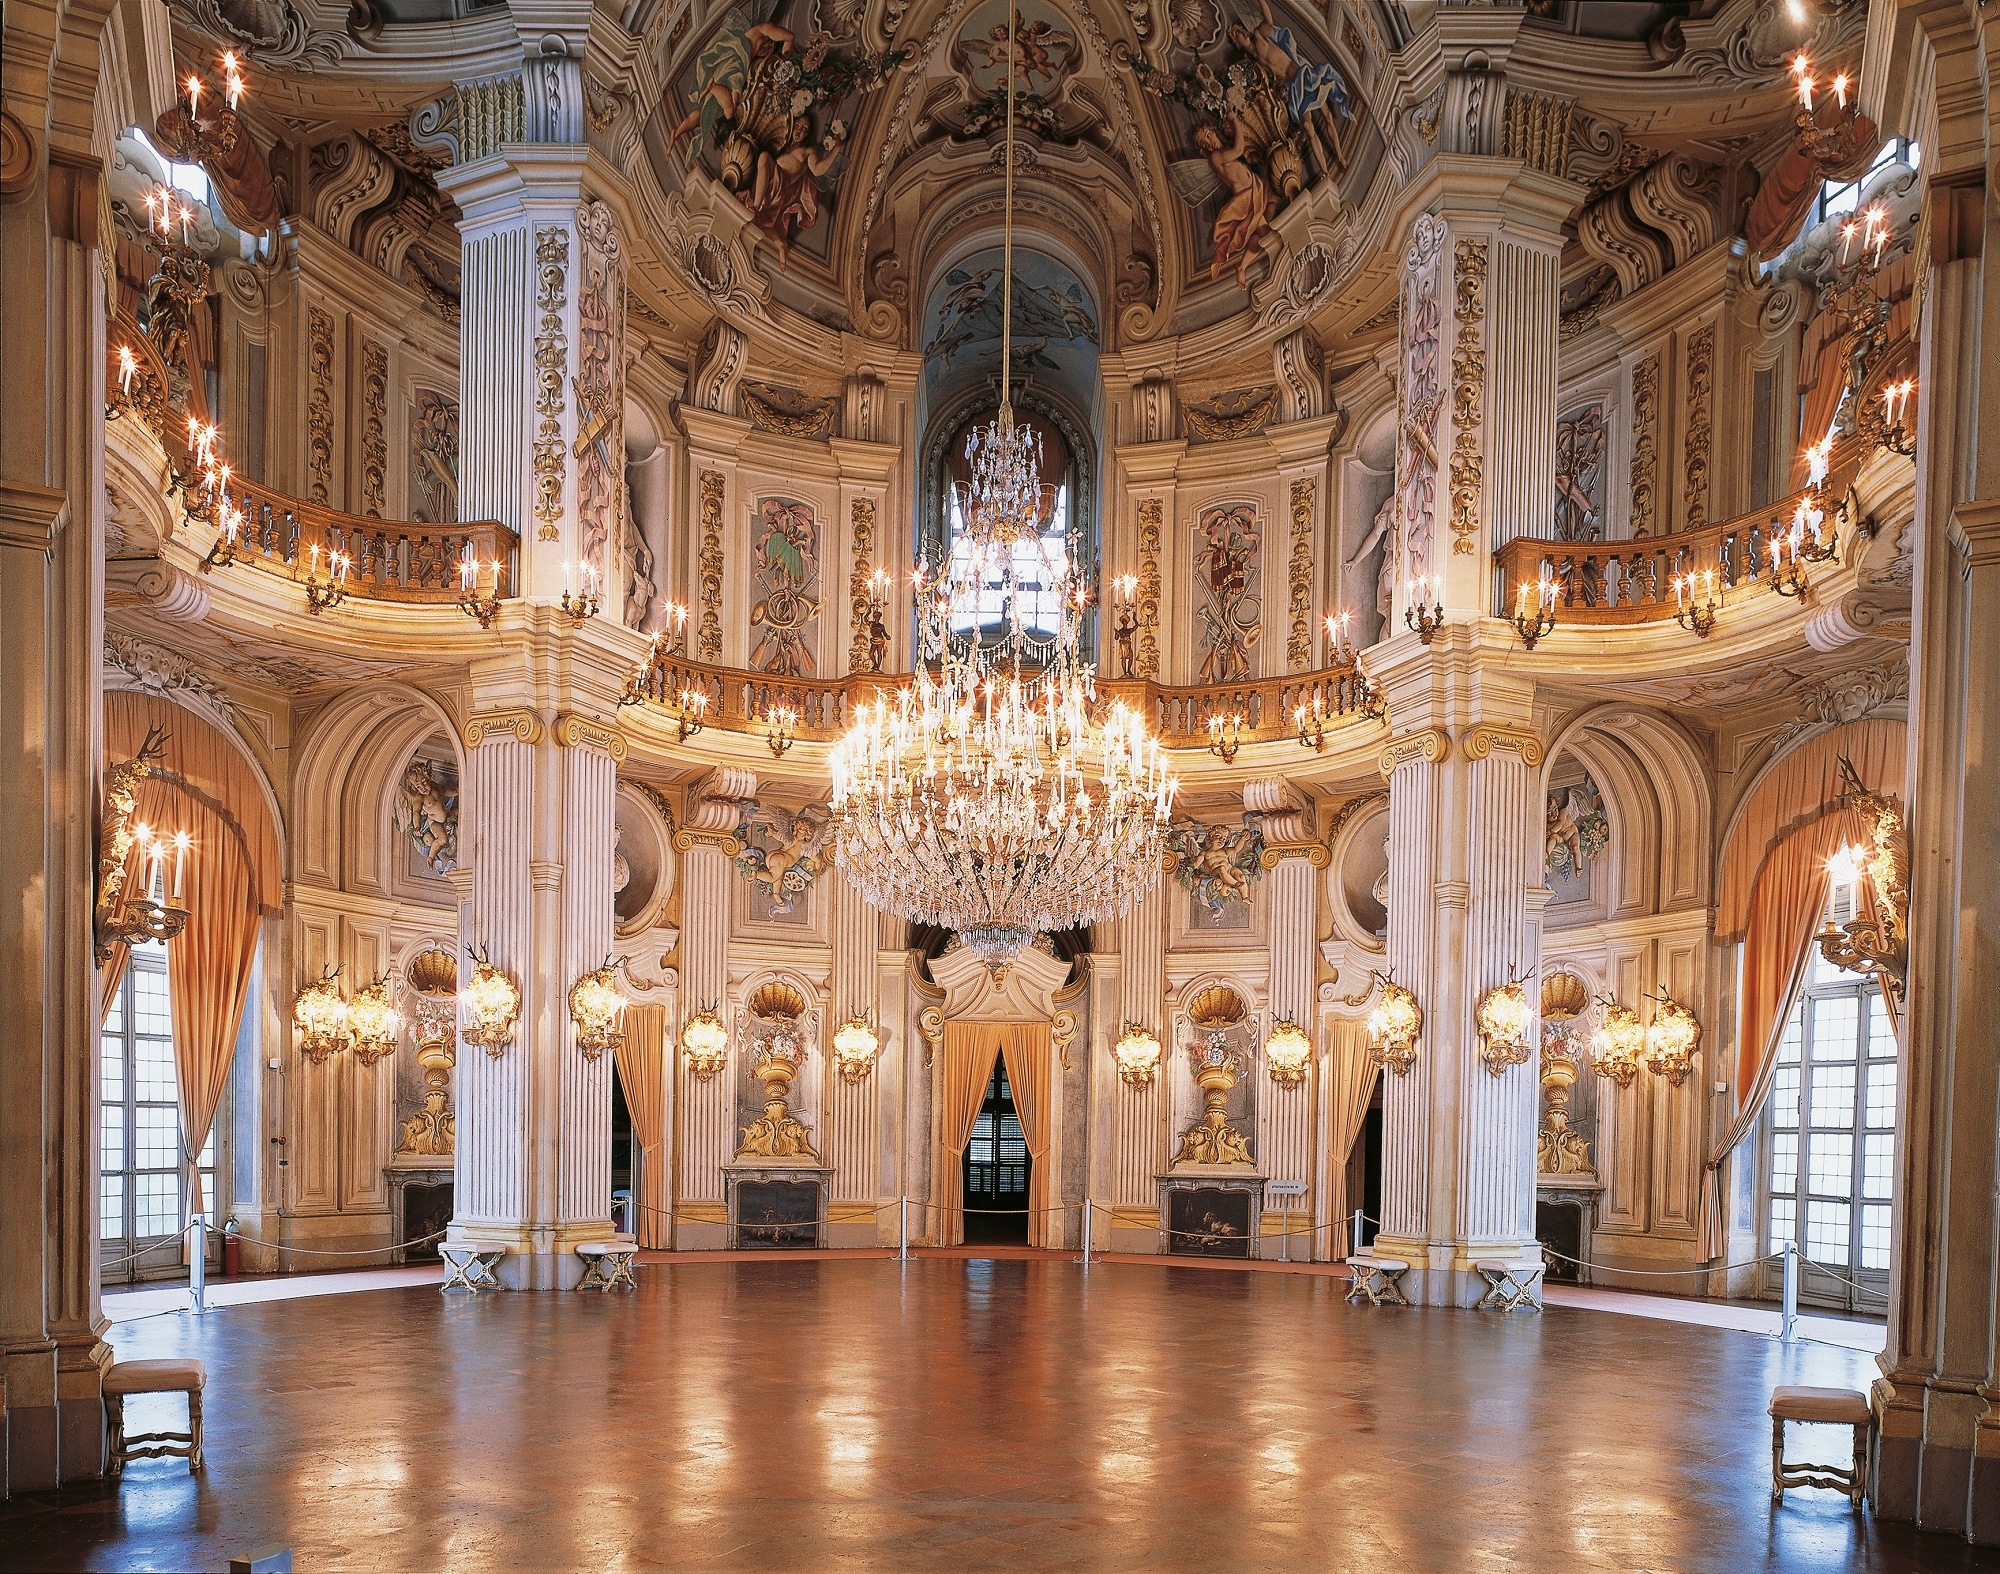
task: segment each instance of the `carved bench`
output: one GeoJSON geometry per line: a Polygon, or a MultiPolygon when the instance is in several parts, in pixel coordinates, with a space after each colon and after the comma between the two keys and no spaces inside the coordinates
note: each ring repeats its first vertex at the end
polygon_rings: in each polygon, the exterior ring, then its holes
{"type": "Polygon", "coordinates": [[[461,1241],[441,1243],[439,1250],[447,1270],[441,1289],[447,1291],[456,1286],[476,1294],[480,1290],[502,1288],[494,1273],[495,1267],[509,1249],[504,1243],[461,1241]]]}
{"type": "Polygon", "coordinates": [[[585,1261],[585,1272],[574,1288],[580,1290],[594,1288],[606,1292],[621,1286],[630,1289],[637,1289],[632,1269],[639,1249],[635,1241],[614,1238],[613,1241],[584,1243],[575,1248],[577,1255],[585,1261]]]}
{"type": "Polygon", "coordinates": [[[205,1366],[194,1358],[142,1359],[115,1363],[106,1373],[102,1384],[109,1425],[110,1474],[119,1477],[128,1459],[185,1456],[191,1473],[204,1469],[202,1434],[202,1391],[205,1385],[205,1366]],[[166,1432],[126,1435],[123,1401],[132,1394],[185,1392],[188,1404],[189,1428],[187,1433],[166,1432]]]}
{"type": "Polygon", "coordinates": [[[1352,1282],[1347,1298],[1351,1302],[1363,1297],[1372,1305],[1389,1305],[1408,1306],[1408,1301],[1401,1291],[1399,1281],[1411,1266],[1408,1261],[1367,1254],[1348,1256],[1345,1260],[1352,1273],[1352,1282]]]}
{"type": "Polygon", "coordinates": [[[1539,1287],[1544,1270],[1542,1265],[1495,1260],[1476,1260],[1473,1265],[1488,1286],[1475,1308],[1510,1310],[1523,1306],[1538,1312],[1542,1309],[1539,1287]]]}
{"type": "Polygon", "coordinates": [[[1852,1508],[1861,1508],[1866,1487],[1867,1454],[1872,1415],[1866,1396],[1859,1391],[1828,1387],[1781,1386],[1774,1389],[1768,1411],[1773,1421],[1772,1458],[1772,1502],[1777,1505],[1787,1487],[1812,1486],[1847,1492],[1852,1508]],[[1785,1422],[1849,1425],[1853,1430],[1853,1451],[1851,1467],[1802,1463],[1787,1466],[1783,1460],[1785,1422]]]}

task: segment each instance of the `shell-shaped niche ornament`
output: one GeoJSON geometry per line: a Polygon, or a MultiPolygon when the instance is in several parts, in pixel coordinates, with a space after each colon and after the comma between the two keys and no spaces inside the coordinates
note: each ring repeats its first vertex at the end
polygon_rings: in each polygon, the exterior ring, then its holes
{"type": "Polygon", "coordinates": [[[1583,1015],[1590,1005],[1587,988],[1582,979],[1569,972],[1558,972],[1546,976],[1542,982],[1540,1000],[1540,1017],[1544,1022],[1572,1019],[1583,1015]]]}
{"type": "Polygon", "coordinates": [[[747,1010],[751,1016],[767,1020],[795,1021],[804,1015],[807,1009],[807,1002],[795,987],[781,981],[772,981],[761,985],[753,992],[747,1003],[747,1010]]]}
{"type": "Polygon", "coordinates": [[[1216,984],[1205,987],[1194,996],[1187,1008],[1190,1021],[1205,1030],[1226,1028],[1241,1022],[1247,1014],[1247,1007],[1238,992],[1228,986],[1216,984]]]}
{"type": "Polygon", "coordinates": [[[409,988],[422,996],[432,999],[449,999],[456,996],[458,989],[458,970],[455,954],[441,947],[431,946],[414,954],[405,970],[405,980],[409,988]]]}

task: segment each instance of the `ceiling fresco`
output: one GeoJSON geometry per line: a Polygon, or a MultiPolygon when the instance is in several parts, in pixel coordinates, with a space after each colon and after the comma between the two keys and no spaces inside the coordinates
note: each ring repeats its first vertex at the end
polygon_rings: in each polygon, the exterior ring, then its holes
{"type": "MultiPolygon", "coordinates": [[[[1012,295],[1012,375],[1017,384],[1056,384],[1067,390],[1088,390],[1093,386],[1097,357],[1098,328],[1089,294],[1075,274],[1059,262],[1037,252],[1016,249],[1012,295]]],[[[923,344],[928,388],[935,396],[971,377],[982,378],[997,374],[1001,333],[999,284],[1003,254],[997,247],[949,268],[939,282],[926,315],[923,344]]]]}

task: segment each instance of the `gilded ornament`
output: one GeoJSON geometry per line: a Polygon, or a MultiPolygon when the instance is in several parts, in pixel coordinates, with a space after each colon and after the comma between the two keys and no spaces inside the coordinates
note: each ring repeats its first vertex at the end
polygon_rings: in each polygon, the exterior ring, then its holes
{"type": "Polygon", "coordinates": [[[724,479],[719,472],[703,470],[699,478],[700,570],[700,614],[698,626],[697,647],[700,658],[706,661],[719,661],[722,651],[721,607],[724,561],[722,542],[722,515],[724,479]]]}
{"type": "Polygon", "coordinates": [[[1148,497],[1140,502],[1138,512],[1138,546],[1140,554],[1138,609],[1140,628],[1137,673],[1141,678],[1157,680],[1160,671],[1161,655],[1157,636],[1162,592],[1160,562],[1164,509],[1164,500],[1148,497]]]}
{"type": "Polygon", "coordinates": [[[1635,366],[1632,378],[1633,414],[1633,448],[1631,464],[1630,515],[1632,534],[1635,538],[1653,535],[1657,523],[1659,387],[1662,361],[1656,353],[1635,366]]]}
{"type": "Polygon", "coordinates": [[[1684,442],[1684,507],[1681,529],[1690,531],[1704,527],[1708,521],[1713,375],[1714,326],[1704,327],[1689,340],[1687,366],[1686,436],[1684,442]]]}
{"type": "Polygon", "coordinates": [[[1312,606],[1313,553],[1312,534],[1317,482],[1308,476],[1293,480],[1290,490],[1291,524],[1291,553],[1289,567],[1289,630],[1287,657],[1291,670],[1300,671],[1311,668],[1313,655],[1312,606]]]}
{"type": "Polygon", "coordinates": [[[545,726],[533,711],[525,708],[507,708],[481,713],[468,719],[463,728],[462,737],[467,749],[476,748],[490,736],[495,737],[510,732],[519,743],[531,746],[541,741],[545,733],[545,726]]]}
{"type": "Polygon", "coordinates": [[[308,500],[325,505],[330,500],[334,439],[334,420],[331,393],[334,348],[333,343],[334,320],[331,313],[315,305],[308,312],[308,396],[307,400],[308,456],[308,500]]]}
{"type": "Polygon", "coordinates": [[[872,498],[854,498],[850,505],[851,550],[849,672],[881,671],[880,661],[871,662],[871,638],[877,612],[877,601],[871,593],[872,584],[876,505],[872,498]]]}
{"type": "Polygon", "coordinates": [[[1453,353],[1454,405],[1454,437],[1449,476],[1453,554],[1472,554],[1476,549],[1479,533],[1479,509],[1483,470],[1479,430],[1482,423],[1486,360],[1483,328],[1488,260],[1488,240],[1482,236],[1459,239],[1456,248],[1456,299],[1454,314],[1458,324],[1453,353]]]}
{"type": "Polygon", "coordinates": [[[569,237],[566,229],[550,226],[536,229],[536,303],[539,319],[535,343],[537,433],[532,453],[538,540],[559,541],[565,474],[565,448],[560,419],[565,409],[564,387],[567,363],[567,340],[561,316],[567,302],[566,277],[569,255],[569,237]]]}

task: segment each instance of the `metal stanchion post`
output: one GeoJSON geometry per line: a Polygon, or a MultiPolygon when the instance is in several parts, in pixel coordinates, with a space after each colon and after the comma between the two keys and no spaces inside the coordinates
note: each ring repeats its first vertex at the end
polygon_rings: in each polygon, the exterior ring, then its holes
{"type": "Polygon", "coordinates": [[[1357,1208],[1354,1212],[1351,1231],[1349,1255],[1359,1254],[1362,1249],[1362,1235],[1364,1220],[1363,1209],[1357,1208]]]}
{"type": "Polygon", "coordinates": [[[205,1314],[206,1224],[205,1215],[197,1214],[192,1221],[193,1237],[193,1247],[190,1268],[191,1310],[197,1314],[205,1314]]]}
{"type": "Polygon", "coordinates": [[[1091,1259],[1093,1208],[1092,1200],[1086,1195],[1083,1205],[1082,1244],[1083,1264],[1087,1269],[1091,1259]]]}
{"type": "Polygon", "coordinates": [[[908,1253],[907,1197],[899,1197],[899,1260],[907,1263],[908,1253]]]}
{"type": "Polygon", "coordinates": [[[1798,1249],[1796,1242],[1788,1240],[1784,1243],[1782,1292],[1781,1341],[1787,1343],[1797,1342],[1798,1249]]]}

